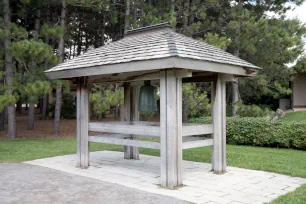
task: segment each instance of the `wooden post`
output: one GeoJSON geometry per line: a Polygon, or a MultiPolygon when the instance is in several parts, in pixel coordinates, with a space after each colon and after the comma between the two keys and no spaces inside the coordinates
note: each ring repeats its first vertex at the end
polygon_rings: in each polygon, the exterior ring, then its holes
{"type": "MultiPolygon", "coordinates": [[[[130,83],[125,83],[124,86],[124,121],[130,122],[131,120],[131,93],[131,88],[130,83]]],[[[129,146],[124,146],[124,159],[131,159],[132,153],[132,148],[129,146]]],[[[129,139],[130,137],[126,138],[129,139]]]]}
{"type": "Polygon", "coordinates": [[[132,93],[131,91],[132,97],[131,95],[132,101],[132,120],[135,121],[139,121],[139,114],[138,107],[139,99],[139,95],[140,87],[138,86],[133,86],[132,89],[132,93]]]}
{"type": "MultiPolygon", "coordinates": [[[[137,87],[131,87],[130,83],[125,83],[124,86],[124,116],[125,114],[124,120],[129,122],[133,120],[134,121],[139,120],[138,107],[138,98],[137,87]]],[[[124,146],[124,158],[127,159],[139,159],[139,149],[138,147],[128,146],[124,146]]],[[[136,140],[138,138],[134,137],[131,136],[127,138],[126,139],[136,140]]]]}
{"type": "MultiPolygon", "coordinates": [[[[214,104],[216,92],[216,81],[212,81],[214,82],[211,82],[211,117],[213,121],[214,118],[213,116],[214,112],[213,114],[214,110],[214,104]]],[[[214,169],[214,145],[212,147],[211,160],[212,168],[212,172],[214,169]]],[[[212,139],[214,136],[214,134],[211,134],[212,139]]]]}
{"type": "Polygon", "coordinates": [[[220,74],[218,74],[218,77],[216,82],[215,83],[215,92],[213,102],[213,114],[212,114],[214,129],[213,137],[214,141],[213,146],[213,157],[212,168],[215,173],[224,173],[226,170],[226,81],[222,79],[225,78],[220,74]]]}
{"type": "MultiPolygon", "coordinates": [[[[139,92],[140,90],[138,86],[133,86],[131,91],[132,107],[132,112],[131,117],[132,121],[139,121],[139,113],[138,108],[139,96],[139,92]]],[[[131,159],[139,160],[139,148],[137,147],[130,147],[132,148],[132,152],[131,159]]],[[[137,140],[137,137],[131,137],[132,140],[137,140]]]]}
{"type": "Polygon", "coordinates": [[[182,82],[181,78],[176,77],[175,71],[172,70],[160,71],[160,132],[161,130],[160,136],[161,150],[160,148],[161,160],[161,186],[172,189],[177,186],[182,185],[182,82]]]}
{"type": "Polygon", "coordinates": [[[89,116],[88,111],[89,103],[88,86],[88,82],[87,77],[82,77],[78,79],[77,94],[77,167],[83,168],[87,168],[89,165],[89,149],[88,134],[88,130],[89,116]]]}

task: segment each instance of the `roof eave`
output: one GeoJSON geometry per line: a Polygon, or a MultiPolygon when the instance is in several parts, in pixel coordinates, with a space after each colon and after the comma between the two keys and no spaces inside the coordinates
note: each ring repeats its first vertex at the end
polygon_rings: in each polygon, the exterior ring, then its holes
{"type": "Polygon", "coordinates": [[[208,61],[198,60],[186,58],[176,57],[168,57],[164,58],[152,59],[148,60],[134,61],[124,63],[112,64],[97,66],[80,68],[60,70],[56,71],[49,70],[45,72],[46,76],[51,80],[56,79],[67,79],[80,77],[87,76],[94,76],[101,75],[122,73],[142,71],[148,71],[164,69],[175,68],[187,69],[192,70],[213,72],[217,73],[221,73],[232,74],[236,76],[254,76],[260,69],[251,68],[247,68],[238,65],[224,64],[208,61]]]}

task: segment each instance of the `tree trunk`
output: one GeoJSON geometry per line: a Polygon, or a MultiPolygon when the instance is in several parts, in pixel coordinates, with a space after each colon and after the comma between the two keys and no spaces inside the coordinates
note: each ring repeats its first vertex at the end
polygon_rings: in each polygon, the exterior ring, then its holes
{"type": "Polygon", "coordinates": [[[174,0],[171,0],[170,6],[170,10],[171,12],[175,12],[175,4],[174,0]]]}
{"type": "Polygon", "coordinates": [[[20,113],[21,115],[22,111],[22,101],[19,99],[16,105],[16,112],[20,113]]]}
{"type": "Polygon", "coordinates": [[[187,102],[183,101],[182,108],[182,119],[183,121],[181,122],[186,123],[188,122],[188,106],[187,102]]]}
{"type": "Polygon", "coordinates": [[[82,41],[83,43],[82,36],[82,23],[83,25],[82,18],[83,18],[82,13],[79,9],[78,11],[79,12],[78,14],[80,21],[79,19],[78,29],[78,33],[77,48],[77,56],[81,54],[82,50],[82,41]]]}
{"type": "MultiPolygon", "coordinates": [[[[237,79],[236,81],[232,82],[232,116],[236,116],[237,114],[237,102],[239,102],[239,84],[237,79]]],[[[235,48],[234,55],[237,57],[239,57],[240,53],[240,50],[239,45],[241,29],[240,28],[242,22],[239,19],[239,24],[235,39],[236,42],[238,46],[235,48]]],[[[240,0],[238,2],[238,7],[241,12],[243,8],[243,2],[240,0]]]]}
{"type": "Polygon", "coordinates": [[[120,107],[119,105],[116,105],[115,110],[115,117],[119,117],[120,115],[120,110],[121,112],[120,107]]]}
{"type": "Polygon", "coordinates": [[[40,21],[41,13],[40,9],[37,9],[36,11],[36,15],[34,27],[35,31],[34,29],[33,36],[34,40],[38,40],[39,33],[40,27],[40,21]]]}
{"type": "Polygon", "coordinates": [[[62,86],[58,86],[56,89],[56,102],[55,111],[54,122],[53,135],[57,135],[59,134],[60,124],[60,118],[62,102],[62,86]]]}
{"type": "Polygon", "coordinates": [[[4,131],[4,111],[3,111],[1,112],[0,113],[0,131],[4,131]]]}
{"type": "MultiPolygon", "coordinates": [[[[42,107],[41,118],[42,120],[46,120],[48,115],[48,99],[49,93],[48,93],[44,95],[42,103],[42,107]]],[[[44,65],[47,69],[48,65],[48,62],[46,61],[45,60],[44,65]]],[[[50,40],[47,38],[45,42],[47,44],[49,44],[50,40]]]]}
{"type": "MultiPolygon", "coordinates": [[[[98,120],[102,120],[103,116],[102,112],[101,111],[98,115],[98,120]]],[[[102,97],[103,93],[102,94],[102,89],[99,90],[100,96],[100,103],[102,103],[102,99],[101,101],[102,97]]]]}
{"type": "Polygon", "coordinates": [[[4,123],[7,124],[8,124],[8,109],[9,108],[5,107],[3,113],[4,111],[4,123]]]}
{"type": "MultiPolygon", "coordinates": [[[[231,82],[232,88],[232,116],[236,116],[237,114],[238,109],[237,106],[237,102],[239,102],[239,83],[238,79],[235,81],[231,82]]],[[[235,56],[239,57],[239,51],[240,53],[239,49],[237,49],[234,54],[235,56]]]]}
{"type": "MultiPolygon", "coordinates": [[[[29,102],[28,115],[28,130],[32,130],[34,129],[35,115],[35,104],[33,102],[29,102]]],[[[32,97],[30,97],[30,101],[32,101],[32,99],[31,99],[32,97]]]]}
{"type": "MultiPolygon", "coordinates": [[[[32,130],[34,129],[35,115],[35,105],[33,101],[33,96],[29,96],[29,101],[28,118],[28,130],[32,130]]],[[[36,14],[35,22],[34,26],[35,30],[34,29],[33,36],[34,40],[38,41],[38,37],[40,28],[40,16],[41,14],[40,9],[37,9],[36,14]]],[[[37,63],[33,62],[32,63],[33,68],[35,68],[37,63]]]]}
{"type": "Polygon", "coordinates": [[[238,79],[237,81],[231,82],[232,88],[232,116],[236,116],[237,114],[237,103],[239,100],[239,92],[238,79]]]}
{"type": "MultiPolygon", "coordinates": [[[[57,135],[59,134],[60,124],[61,113],[62,99],[62,86],[60,82],[56,88],[56,100],[55,111],[54,122],[53,135],[57,135]]],[[[65,54],[64,47],[64,33],[60,36],[60,40],[58,46],[58,55],[60,59],[60,63],[63,63],[64,61],[65,54]]],[[[65,27],[66,9],[66,5],[65,0],[62,0],[61,19],[61,26],[65,31],[65,27]]]]}
{"type": "Polygon", "coordinates": [[[137,16],[137,10],[138,10],[136,2],[134,2],[134,7],[133,16],[133,20],[137,22],[138,21],[137,16]]]}
{"type": "Polygon", "coordinates": [[[43,108],[42,103],[43,103],[42,99],[43,98],[39,99],[39,101],[37,105],[37,108],[39,108],[39,113],[42,114],[42,106],[43,108]]]}
{"type": "Polygon", "coordinates": [[[192,10],[192,9],[195,5],[196,4],[196,0],[192,0],[191,3],[189,10],[190,15],[189,16],[189,25],[193,24],[195,16],[195,15],[192,10]]]}
{"type": "Polygon", "coordinates": [[[48,119],[47,118],[48,108],[48,94],[45,94],[43,98],[43,102],[42,113],[41,119],[44,120],[48,119]]]}
{"type": "Polygon", "coordinates": [[[188,34],[188,26],[189,14],[190,4],[189,0],[187,1],[185,1],[184,4],[183,19],[183,32],[184,34],[188,34]]]}
{"type": "MultiPolygon", "coordinates": [[[[10,30],[9,26],[10,22],[10,11],[9,0],[3,0],[3,11],[4,15],[3,22],[4,33],[5,35],[4,39],[5,57],[6,80],[7,88],[8,86],[8,91],[10,95],[13,95],[12,80],[13,82],[13,72],[12,57],[9,53],[8,50],[10,46],[11,40],[9,36],[10,34],[10,30]]],[[[7,107],[8,115],[8,138],[13,139],[16,137],[16,115],[15,104],[12,104],[7,107]]]]}
{"type": "Polygon", "coordinates": [[[124,34],[126,34],[129,27],[130,21],[130,0],[125,0],[125,19],[124,34]]]}
{"type": "Polygon", "coordinates": [[[34,122],[35,118],[34,120],[35,114],[35,104],[31,102],[29,103],[28,118],[28,130],[33,130],[34,128],[34,122]]]}
{"type": "MultiPolygon", "coordinates": [[[[4,131],[4,108],[0,113],[0,131],[4,131]]],[[[3,42],[4,41],[0,40],[0,50],[3,50],[4,48],[3,42]]],[[[4,85],[4,80],[2,77],[0,80],[0,86],[4,85]]],[[[4,67],[2,65],[0,68],[0,71],[4,71],[4,67]]],[[[3,56],[2,58],[1,56],[0,60],[4,60],[3,56]]]]}
{"type": "Polygon", "coordinates": [[[140,27],[143,27],[144,25],[144,19],[145,13],[144,9],[145,5],[145,1],[142,1],[141,5],[139,6],[141,7],[140,10],[140,19],[139,23],[140,27]]]}
{"type": "Polygon", "coordinates": [[[102,25],[101,30],[101,34],[100,43],[101,45],[99,46],[104,46],[105,42],[105,16],[103,15],[102,25]]]}

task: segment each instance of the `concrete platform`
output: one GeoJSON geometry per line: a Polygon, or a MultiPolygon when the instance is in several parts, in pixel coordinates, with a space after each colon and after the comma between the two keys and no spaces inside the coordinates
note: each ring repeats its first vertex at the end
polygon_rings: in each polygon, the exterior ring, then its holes
{"type": "Polygon", "coordinates": [[[183,162],[184,169],[183,182],[184,186],[174,190],[163,189],[159,185],[160,158],[152,156],[140,155],[140,160],[124,160],[122,152],[101,151],[90,153],[90,167],[87,169],[80,169],[75,167],[76,163],[76,155],[70,155],[41,159],[26,162],[24,163],[46,167],[77,175],[117,184],[152,193],[169,196],[179,199],[195,203],[201,203],[210,204],[214,203],[221,204],[233,204],[237,203],[252,204],[266,203],[271,201],[280,196],[293,191],[300,186],[306,183],[306,179],[266,172],[232,167],[227,168],[228,172],[222,175],[217,175],[210,171],[212,164],[186,161],[183,162]]]}

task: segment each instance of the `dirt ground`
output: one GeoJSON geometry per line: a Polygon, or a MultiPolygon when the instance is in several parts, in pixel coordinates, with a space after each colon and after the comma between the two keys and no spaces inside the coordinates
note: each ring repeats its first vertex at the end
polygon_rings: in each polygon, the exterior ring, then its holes
{"type": "MultiPolygon", "coordinates": [[[[39,119],[40,117],[38,113],[35,117],[35,119],[34,130],[28,130],[27,128],[28,116],[25,114],[21,115],[17,115],[16,119],[17,131],[17,138],[69,138],[76,137],[76,120],[61,120],[60,125],[60,134],[56,136],[52,135],[53,123],[53,119],[45,120],[41,120],[39,119]]],[[[7,139],[7,125],[5,125],[5,131],[0,131],[0,140],[3,139],[7,139]]],[[[105,121],[116,121],[120,120],[119,118],[109,117],[105,118],[100,122],[105,121]]]]}

